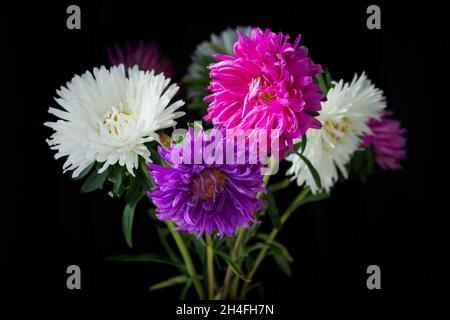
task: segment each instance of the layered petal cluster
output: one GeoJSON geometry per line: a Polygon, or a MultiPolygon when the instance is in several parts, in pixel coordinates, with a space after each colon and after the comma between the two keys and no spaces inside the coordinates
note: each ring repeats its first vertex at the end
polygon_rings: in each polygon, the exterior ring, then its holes
{"type": "MultiPolygon", "coordinates": [[[[380,119],[381,113],[385,107],[385,100],[382,91],[376,88],[363,72],[359,78],[356,74],[351,83],[345,83],[341,80],[328,92],[326,100],[322,105],[322,110],[318,118],[324,126],[319,130],[312,130],[307,132],[307,144],[303,154],[312,164],[316,169],[320,177],[323,188],[328,192],[337,180],[340,172],[347,179],[346,165],[350,160],[352,155],[361,145],[361,141],[364,134],[370,134],[371,130],[367,123],[369,119],[380,119]]],[[[288,155],[287,160],[292,161],[292,165],[287,172],[288,175],[293,175],[292,179],[296,179],[298,186],[306,184],[315,193],[320,191],[316,185],[313,176],[305,163],[296,153],[288,155]]]]}
{"type": "Polygon", "coordinates": [[[260,209],[263,204],[256,197],[257,193],[265,190],[262,186],[261,163],[251,164],[247,161],[243,163],[238,160],[238,153],[233,157],[233,161],[223,161],[227,149],[226,144],[227,139],[224,130],[214,129],[208,134],[201,130],[197,135],[191,128],[186,135],[183,142],[183,150],[179,151],[180,146],[173,142],[169,148],[159,148],[160,157],[171,166],[149,164],[151,178],[155,181],[156,185],[148,195],[153,201],[157,209],[157,217],[162,220],[172,221],[178,223],[177,230],[185,230],[191,233],[198,232],[198,238],[204,233],[211,234],[216,231],[219,236],[232,236],[237,228],[242,226],[248,229],[250,222],[256,222],[253,213],[260,209]],[[175,154],[183,157],[186,161],[179,161],[175,154]],[[201,161],[194,161],[198,155],[201,161]],[[211,153],[207,150],[216,150],[211,153]]]}
{"type": "Polygon", "coordinates": [[[171,60],[163,54],[155,42],[146,43],[142,41],[136,47],[132,46],[128,41],[125,46],[120,46],[116,43],[113,48],[107,48],[108,61],[111,66],[116,66],[122,64],[124,65],[125,69],[133,68],[136,64],[140,70],[147,71],[153,70],[157,73],[164,73],[165,76],[171,78],[175,75],[175,70],[171,60]]]}
{"type": "Polygon", "coordinates": [[[138,70],[137,66],[126,72],[123,64],[109,69],[102,67],[75,77],[57,92],[58,96],[55,100],[62,108],[50,108],[48,112],[59,118],[56,122],[48,122],[44,124],[53,129],[54,133],[47,141],[51,148],[57,151],[55,158],[68,157],[63,167],[64,171],[73,170],[72,176],[76,177],[94,161],[104,164],[98,173],[117,163],[127,168],[132,175],[133,169],[138,167],[138,158],[142,157],[149,161],[150,153],[145,143],[159,139],[156,131],[176,125],[175,119],[182,116],[184,112],[176,111],[185,103],[182,101],[170,102],[178,89],[176,84],[169,85],[170,79],[165,78],[162,74],[156,75],[154,71],[148,72],[138,70]]]}
{"type": "Polygon", "coordinates": [[[254,27],[249,37],[241,32],[237,41],[234,46],[234,55],[228,55],[218,54],[214,56],[220,61],[210,65],[210,72],[211,82],[208,89],[213,93],[204,99],[210,103],[205,119],[212,121],[214,125],[230,129],[235,128],[246,130],[255,128],[259,129],[274,130],[274,137],[279,140],[282,155],[286,144],[292,149],[292,141],[302,135],[310,128],[320,128],[320,122],[310,113],[315,113],[321,109],[320,101],[322,97],[317,91],[321,88],[313,82],[313,77],[323,71],[321,66],[314,64],[309,57],[307,47],[299,46],[300,36],[292,43],[289,42],[289,35],[276,34],[268,30],[263,31],[254,27]]]}
{"type": "Polygon", "coordinates": [[[381,119],[371,119],[367,122],[371,130],[371,134],[365,134],[363,138],[363,146],[367,148],[372,147],[375,151],[377,164],[382,168],[386,170],[397,170],[402,168],[398,161],[406,158],[406,152],[405,148],[406,144],[406,138],[404,137],[405,129],[401,128],[400,122],[391,118],[393,112],[385,110],[382,114],[381,119]]]}

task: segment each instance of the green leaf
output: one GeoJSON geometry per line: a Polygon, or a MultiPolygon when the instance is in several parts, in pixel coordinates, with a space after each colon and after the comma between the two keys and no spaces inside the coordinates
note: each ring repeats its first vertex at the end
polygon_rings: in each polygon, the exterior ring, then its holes
{"type": "Polygon", "coordinates": [[[165,250],[169,256],[171,260],[177,263],[177,264],[181,264],[181,262],[179,258],[175,253],[175,252],[168,242],[166,238],[168,236],[169,232],[167,229],[163,229],[158,227],[158,234],[161,242],[165,250]]]}
{"type": "Polygon", "coordinates": [[[75,181],[78,181],[82,179],[91,171],[95,164],[95,161],[93,162],[80,173],[76,178],[71,178],[75,181]]]}
{"type": "Polygon", "coordinates": [[[279,211],[274,198],[273,195],[269,193],[269,194],[266,195],[268,204],[267,206],[267,210],[268,214],[273,226],[277,229],[281,229],[281,224],[282,226],[280,219],[279,211]]]}
{"type": "Polygon", "coordinates": [[[192,284],[192,281],[189,277],[187,282],[186,280],[186,282],[180,294],[180,298],[178,299],[182,300],[185,300],[187,293],[192,284]]]}
{"type": "Polygon", "coordinates": [[[206,258],[206,252],[205,247],[206,247],[205,243],[202,238],[198,240],[195,240],[194,243],[194,248],[196,252],[199,257],[202,264],[205,264],[206,258]]]}
{"type": "MultiPolygon", "coordinates": [[[[299,193],[293,201],[286,210],[285,215],[288,214],[295,212],[299,206],[301,206],[303,203],[304,198],[310,193],[310,189],[308,188],[304,188],[304,189],[299,192],[299,193]]],[[[282,221],[283,223],[285,222],[283,221],[282,221]]]]}
{"type": "Polygon", "coordinates": [[[317,171],[312,164],[303,154],[297,153],[300,157],[305,163],[310,171],[313,177],[315,183],[318,188],[318,189],[322,189],[322,187],[320,177],[317,171]]]}
{"type": "Polygon", "coordinates": [[[300,148],[301,152],[300,152],[302,155],[305,150],[307,143],[307,136],[305,133],[301,138],[301,146],[300,144],[301,150],[300,148]]]}
{"type": "Polygon", "coordinates": [[[272,184],[268,187],[268,191],[271,193],[273,193],[285,188],[289,186],[291,182],[291,180],[287,178],[279,182],[272,184]]]}
{"type": "Polygon", "coordinates": [[[113,193],[119,197],[120,197],[123,192],[123,184],[124,172],[122,167],[121,166],[117,166],[115,167],[114,168],[114,180],[113,193]]]}
{"type": "Polygon", "coordinates": [[[253,257],[254,256],[248,255],[245,259],[244,261],[245,265],[245,266],[247,269],[248,270],[252,270],[253,266],[254,266],[255,260],[253,257]]]}
{"type": "Polygon", "coordinates": [[[292,262],[293,260],[293,258],[288,251],[287,248],[279,243],[278,243],[273,242],[268,244],[271,250],[274,255],[280,255],[284,257],[288,262],[292,262]]]}
{"type": "Polygon", "coordinates": [[[181,276],[176,276],[163,281],[155,284],[149,287],[149,290],[152,291],[158,290],[169,287],[187,282],[189,279],[188,277],[184,275],[179,275],[181,276]]]}
{"type": "Polygon", "coordinates": [[[313,117],[317,117],[321,114],[319,112],[315,111],[305,111],[306,113],[313,117]]]}
{"type": "Polygon", "coordinates": [[[294,260],[293,258],[286,247],[281,243],[273,239],[270,243],[266,243],[266,242],[268,238],[268,234],[263,233],[259,233],[256,238],[258,238],[264,241],[265,242],[259,242],[261,248],[268,247],[272,252],[273,253],[279,255],[283,255],[287,260],[287,261],[291,262],[294,260]]]}
{"type": "Polygon", "coordinates": [[[282,255],[272,255],[276,263],[280,268],[287,276],[291,276],[292,272],[289,263],[286,258],[282,255]]]}
{"type": "Polygon", "coordinates": [[[163,256],[155,254],[145,253],[147,254],[127,255],[121,255],[111,256],[107,258],[109,261],[122,262],[149,262],[165,264],[174,266],[185,269],[185,266],[181,264],[175,262],[163,256]]]}
{"type": "MultiPolygon", "coordinates": [[[[268,247],[268,245],[262,242],[259,242],[251,246],[242,248],[238,258],[239,259],[247,258],[253,251],[263,249],[267,247],[268,247]]],[[[256,236],[259,237],[259,234],[256,236]]]]}
{"type": "Polygon", "coordinates": [[[206,109],[208,106],[209,105],[203,102],[190,102],[186,107],[187,109],[192,110],[206,109]]]}
{"type": "Polygon", "coordinates": [[[230,267],[233,272],[240,278],[246,282],[250,282],[250,280],[245,277],[243,273],[240,269],[236,262],[232,260],[230,256],[221,251],[216,251],[217,255],[218,255],[225,260],[225,261],[230,267]]]}
{"type": "Polygon", "coordinates": [[[320,90],[325,96],[327,93],[329,88],[328,87],[326,83],[325,79],[322,74],[318,74],[313,78],[317,81],[315,82],[320,86],[320,90]]]}
{"type": "Polygon", "coordinates": [[[141,191],[142,186],[142,182],[139,178],[138,176],[132,178],[131,182],[125,195],[125,201],[128,203],[134,203],[139,196],[141,191]]]}
{"type": "Polygon", "coordinates": [[[330,197],[330,194],[324,191],[323,192],[316,194],[309,194],[302,200],[301,205],[308,203],[320,201],[330,197]]]}
{"type": "Polygon", "coordinates": [[[84,183],[81,188],[81,193],[86,193],[91,192],[102,187],[108,175],[108,170],[106,170],[101,173],[97,173],[97,170],[94,170],[89,176],[84,183]]]}
{"type": "Polygon", "coordinates": [[[132,228],[134,216],[135,208],[137,204],[140,200],[145,194],[145,192],[141,192],[137,198],[132,202],[126,204],[123,212],[122,219],[122,229],[127,243],[130,248],[132,248],[132,228]]]}
{"type": "Polygon", "coordinates": [[[333,87],[332,78],[328,68],[326,68],[325,71],[325,82],[326,80],[328,90],[327,91],[333,87]]]}

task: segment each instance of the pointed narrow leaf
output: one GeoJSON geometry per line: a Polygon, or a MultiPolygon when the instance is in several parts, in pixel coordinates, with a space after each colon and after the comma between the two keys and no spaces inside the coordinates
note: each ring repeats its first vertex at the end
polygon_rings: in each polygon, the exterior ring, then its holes
{"type": "Polygon", "coordinates": [[[267,211],[273,226],[277,229],[281,229],[281,224],[279,212],[278,208],[275,201],[274,197],[270,194],[271,193],[267,194],[267,200],[268,204],[267,207],[267,211]]]}
{"type": "Polygon", "coordinates": [[[330,194],[324,191],[324,192],[317,194],[309,194],[302,200],[301,205],[308,203],[320,201],[330,197],[330,194]]]}
{"type": "Polygon", "coordinates": [[[231,259],[231,257],[221,251],[216,251],[217,255],[218,255],[223,258],[228,265],[229,265],[232,270],[238,277],[247,282],[250,282],[250,280],[245,277],[243,273],[240,269],[236,262],[231,259]]]}
{"type": "Polygon", "coordinates": [[[135,206],[131,204],[127,203],[124,209],[122,217],[122,228],[127,244],[131,249],[132,247],[132,225],[134,217],[135,206]]]}
{"type": "Polygon", "coordinates": [[[163,281],[155,284],[149,287],[149,291],[153,291],[169,287],[187,282],[189,279],[188,277],[184,275],[180,275],[180,276],[173,277],[163,281]]]}
{"type": "Polygon", "coordinates": [[[316,185],[319,188],[317,189],[322,189],[322,187],[320,177],[317,171],[312,164],[303,154],[297,153],[300,157],[305,163],[310,171],[312,175],[316,185]]]}
{"type": "Polygon", "coordinates": [[[180,294],[180,298],[179,299],[181,300],[185,300],[186,298],[187,293],[192,284],[192,281],[189,277],[185,284],[180,294]]]}
{"type": "Polygon", "coordinates": [[[95,163],[95,161],[94,161],[79,174],[76,178],[71,178],[75,181],[78,181],[82,179],[89,174],[93,167],[94,167],[95,163]]]}
{"type": "MultiPolygon", "coordinates": [[[[310,193],[310,189],[308,188],[304,188],[303,190],[299,192],[299,193],[291,204],[286,210],[286,213],[290,213],[295,212],[295,211],[299,206],[303,204],[303,201],[308,194],[310,193]]],[[[283,223],[286,221],[282,221],[283,223]]]]}
{"type": "Polygon", "coordinates": [[[185,268],[185,266],[181,264],[179,264],[163,256],[155,254],[151,254],[147,253],[148,254],[128,255],[121,255],[111,256],[107,258],[109,261],[122,262],[147,262],[160,263],[174,266],[178,267],[185,268]]]}
{"type": "Polygon", "coordinates": [[[316,83],[320,86],[320,90],[325,96],[327,93],[329,88],[328,87],[326,83],[325,79],[322,74],[319,74],[315,76],[316,83]]]}
{"type": "Polygon", "coordinates": [[[331,88],[333,87],[331,73],[330,73],[328,68],[326,68],[325,73],[325,79],[327,86],[328,90],[327,91],[331,88]]]}
{"type": "Polygon", "coordinates": [[[292,272],[289,264],[285,257],[282,255],[273,255],[273,257],[276,263],[280,268],[287,276],[291,276],[292,272]]]}
{"type": "Polygon", "coordinates": [[[290,254],[287,250],[288,249],[279,243],[270,243],[268,245],[272,251],[274,255],[282,255],[288,262],[292,262],[293,260],[292,256],[290,254]]]}
{"type": "Polygon", "coordinates": [[[279,182],[272,184],[268,187],[268,191],[271,193],[273,193],[283,189],[289,186],[291,182],[291,180],[287,178],[279,182]]]}
{"type": "Polygon", "coordinates": [[[114,169],[114,180],[113,193],[118,196],[119,196],[119,198],[122,193],[123,189],[123,184],[122,186],[124,176],[124,172],[122,168],[123,167],[117,166],[114,169]]]}
{"type": "Polygon", "coordinates": [[[168,234],[168,233],[167,229],[158,228],[158,234],[161,242],[166,251],[169,256],[171,260],[177,263],[181,264],[181,262],[179,258],[175,253],[175,252],[167,240],[166,237],[168,234]]]}
{"type": "Polygon", "coordinates": [[[307,143],[307,137],[305,133],[301,138],[301,151],[302,155],[305,150],[307,143]]]}
{"type": "Polygon", "coordinates": [[[131,203],[135,202],[138,197],[141,190],[142,185],[142,181],[140,180],[138,176],[134,177],[132,177],[131,181],[128,187],[128,189],[125,195],[125,200],[127,203],[131,203]]]}
{"type": "Polygon", "coordinates": [[[93,191],[102,187],[108,175],[108,169],[101,173],[98,173],[95,169],[89,176],[84,183],[81,188],[81,192],[84,193],[88,193],[93,191]]]}

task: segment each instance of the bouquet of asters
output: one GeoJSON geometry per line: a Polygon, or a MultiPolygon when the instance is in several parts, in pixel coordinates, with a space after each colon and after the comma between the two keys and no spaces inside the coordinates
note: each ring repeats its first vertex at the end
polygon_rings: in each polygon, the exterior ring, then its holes
{"type": "Polygon", "coordinates": [[[64,172],[70,172],[73,180],[84,180],[80,190],[87,193],[101,188],[113,198],[122,198],[124,205],[122,223],[125,242],[132,248],[132,226],[137,204],[143,201],[158,232],[165,256],[149,253],[108,257],[116,261],[150,261],[174,266],[174,277],[150,286],[150,290],[158,290],[175,285],[180,287],[180,300],[188,296],[204,299],[245,299],[251,290],[263,285],[264,279],[258,279],[257,270],[267,257],[272,257],[285,273],[290,274],[291,256],[286,246],[275,239],[288,219],[304,204],[323,200],[331,195],[333,185],[355,174],[364,181],[378,167],[393,170],[400,169],[399,160],[406,158],[404,130],[386,107],[385,97],[363,72],[349,82],[333,80],[329,71],[313,61],[298,37],[292,41],[288,35],[249,27],[226,30],[199,45],[192,57],[192,63],[182,83],[188,104],[185,109],[176,85],[168,77],[174,74],[173,66],[154,43],[112,48],[108,52],[109,67],[101,67],[75,77],[58,91],[56,101],[59,107],[51,107],[48,111],[58,119],[44,124],[54,131],[47,142],[56,153],[55,159],[65,157],[64,172]],[[280,191],[286,188],[298,188],[298,195],[290,199],[286,211],[280,212],[277,203],[282,197],[280,191]],[[290,167],[281,179],[272,179],[278,174],[280,161],[289,161],[290,167]],[[198,119],[184,127],[175,128],[186,114],[198,119]],[[261,232],[261,224],[270,225],[271,233],[261,232]]]}

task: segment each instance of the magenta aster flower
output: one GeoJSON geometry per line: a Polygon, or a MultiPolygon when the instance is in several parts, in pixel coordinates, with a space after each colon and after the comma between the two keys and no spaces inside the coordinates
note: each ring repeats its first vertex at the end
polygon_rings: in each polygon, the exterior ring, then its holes
{"type": "Polygon", "coordinates": [[[253,213],[260,209],[263,204],[256,197],[257,192],[266,191],[262,186],[261,164],[238,163],[236,155],[230,165],[225,161],[216,161],[216,159],[225,159],[226,141],[224,130],[214,129],[209,135],[202,131],[196,135],[191,128],[184,138],[183,146],[172,143],[170,147],[158,149],[160,155],[171,167],[148,163],[151,178],[155,181],[156,185],[148,195],[153,201],[156,207],[157,217],[162,220],[175,221],[178,225],[176,230],[185,230],[191,233],[199,231],[198,238],[205,232],[210,234],[217,230],[219,236],[232,236],[239,226],[249,227],[249,222],[256,222],[253,213]],[[173,152],[188,145],[191,148],[181,149],[181,155],[190,161],[182,162],[174,159],[173,152]],[[194,164],[194,154],[200,155],[202,164],[194,164]],[[212,148],[217,151],[207,155],[212,148]],[[199,148],[194,148],[197,143],[199,148]]]}
{"type": "Polygon", "coordinates": [[[155,43],[155,42],[148,43],[148,44],[141,41],[137,47],[133,47],[128,41],[124,47],[120,47],[116,43],[113,48],[107,48],[108,57],[108,61],[111,66],[122,64],[124,64],[125,69],[131,68],[137,64],[140,70],[147,71],[155,70],[156,73],[164,73],[165,77],[171,78],[175,75],[174,68],[170,59],[163,54],[155,43]]]}
{"type": "Polygon", "coordinates": [[[316,92],[321,88],[313,82],[313,77],[322,72],[321,66],[312,63],[306,47],[299,46],[300,36],[292,43],[287,42],[290,37],[281,33],[276,34],[267,29],[264,33],[259,28],[254,28],[249,37],[241,33],[234,47],[234,56],[218,54],[214,57],[221,61],[209,65],[211,81],[209,88],[213,93],[205,98],[205,102],[211,102],[205,119],[212,121],[214,125],[229,128],[239,128],[245,130],[256,128],[276,131],[274,136],[279,139],[281,153],[283,157],[286,142],[292,151],[293,140],[301,136],[310,128],[320,128],[322,124],[309,113],[318,112],[321,108],[320,100],[323,96],[316,92]]]}
{"type": "Polygon", "coordinates": [[[368,124],[371,129],[372,133],[371,135],[366,134],[363,138],[363,144],[365,148],[373,147],[375,151],[377,164],[382,168],[386,170],[394,170],[401,169],[401,166],[397,160],[406,159],[406,152],[405,147],[406,143],[406,139],[403,135],[406,130],[401,127],[400,122],[390,118],[392,111],[383,111],[380,120],[374,119],[369,119],[368,124]]]}

